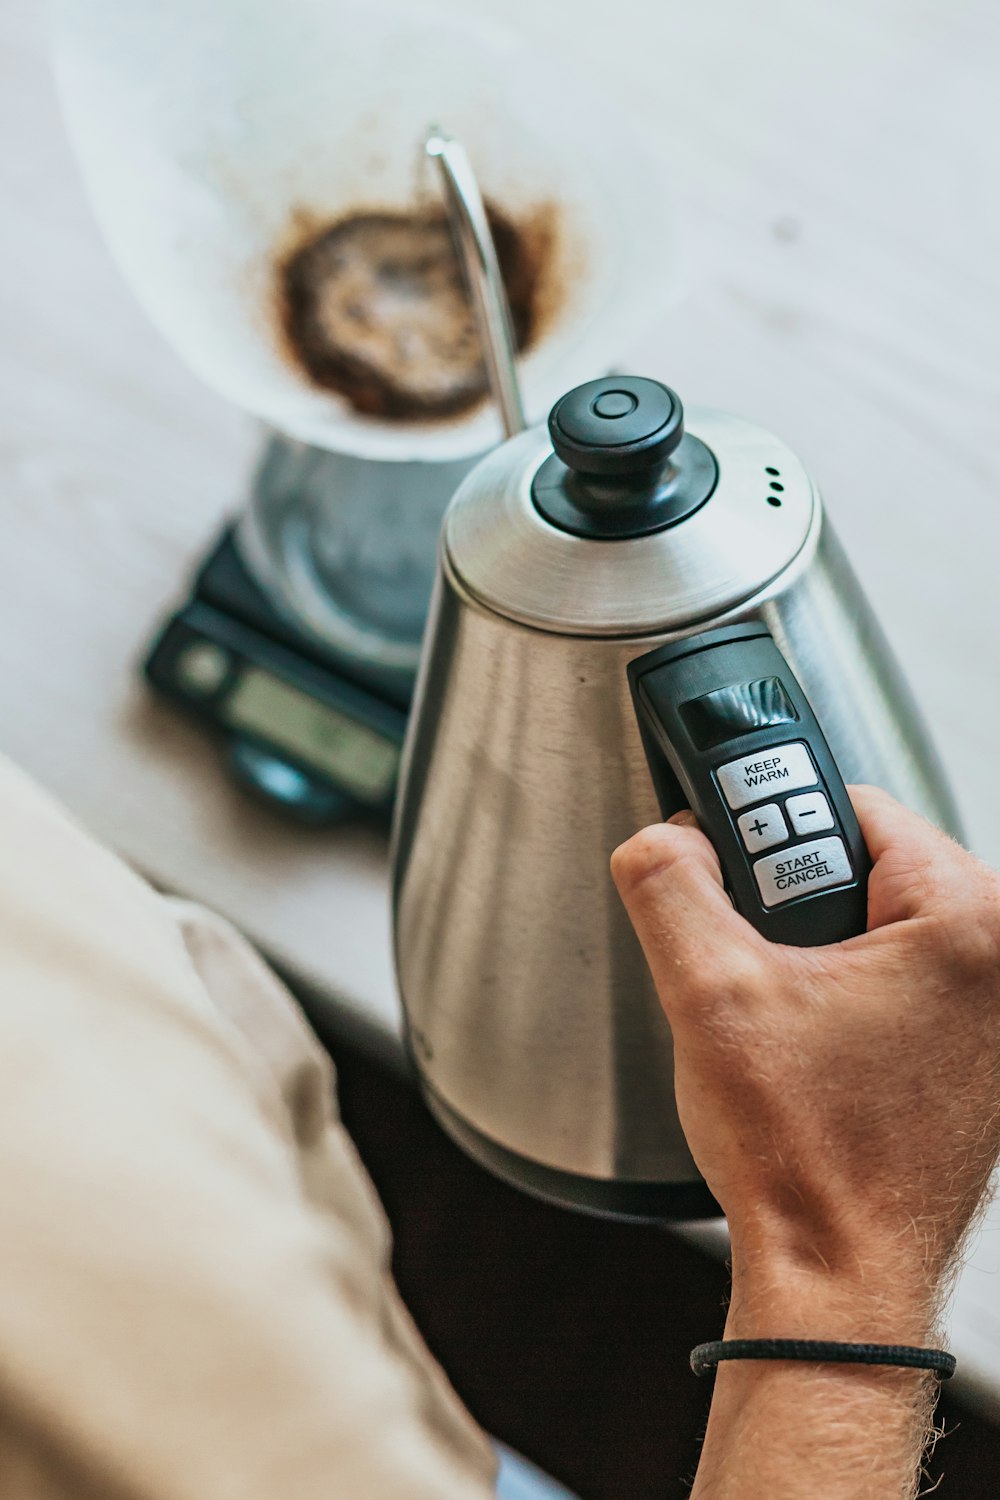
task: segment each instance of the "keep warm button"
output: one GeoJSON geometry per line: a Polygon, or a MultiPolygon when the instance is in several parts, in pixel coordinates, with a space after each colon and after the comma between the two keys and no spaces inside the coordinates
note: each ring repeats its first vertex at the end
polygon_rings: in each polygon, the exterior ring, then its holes
{"type": "Polygon", "coordinates": [[[778,793],[816,785],[818,777],[807,747],[800,741],[767,748],[719,767],[716,774],[729,807],[736,810],[757,802],[768,800],[778,793]]]}
{"type": "Polygon", "coordinates": [[[765,907],[771,907],[822,890],[850,883],[854,876],[843,841],[837,837],[829,837],[764,857],[752,865],[765,907]]]}

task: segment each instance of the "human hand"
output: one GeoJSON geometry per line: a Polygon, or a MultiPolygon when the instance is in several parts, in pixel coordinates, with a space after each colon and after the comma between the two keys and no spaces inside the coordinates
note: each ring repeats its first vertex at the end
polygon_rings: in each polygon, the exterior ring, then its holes
{"type": "Polygon", "coordinates": [[[673,1030],[678,1109],[693,1155],[728,1218],[733,1241],[734,1288],[727,1336],[794,1336],[926,1342],[942,1286],[990,1179],[1000,1145],[1000,876],[882,791],[858,786],[851,793],[874,864],[869,887],[869,932],[828,948],[799,949],[768,943],[730,905],[713,848],[688,813],[643,831],[616,851],[611,865],[673,1030]]]}

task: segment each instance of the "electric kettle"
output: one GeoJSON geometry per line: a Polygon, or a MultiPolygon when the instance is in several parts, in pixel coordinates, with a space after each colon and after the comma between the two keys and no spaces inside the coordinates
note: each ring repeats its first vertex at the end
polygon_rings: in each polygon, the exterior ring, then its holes
{"type": "Polygon", "coordinates": [[[615,376],[578,386],[554,405],[548,422],[496,448],[463,480],[444,518],[435,590],[393,829],[395,961],[411,1050],[426,1102],[446,1131],[482,1165],[531,1193],[592,1213],[651,1220],[705,1216],[718,1211],[691,1158],[675,1111],[670,1031],[608,869],[610,852],[642,826],[691,804],[716,844],[735,904],[778,940],[811,944],[863,929],[867,858],[843,783],[874,782],[953,833],[959,818],[918,712],[800,459],[768,430],[710,408],[684,413],[677,395],[655,380],[615,376]]]}

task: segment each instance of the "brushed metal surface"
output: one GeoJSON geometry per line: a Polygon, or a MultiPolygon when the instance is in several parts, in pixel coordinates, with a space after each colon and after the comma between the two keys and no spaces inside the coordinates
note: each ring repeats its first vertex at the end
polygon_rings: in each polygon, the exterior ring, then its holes
{"type": "Polygon", "coordinates": [[[660,629],[684,629],[729,610],[776,578],[808,541],[816,507],[813,483],[798,457],[773,434],[741,419],[715,411],[694,408],[685,412],[685,429],[705,442],[719,462],[719,481],[709,501],[680,524],[633,540],[597,541],[563,531],[542,516],[531,501],[531,480],[553,450],[544,429],[536,428],[493,452],[460,485],[444,522],[450,563],[473,595],[497,612],[543,629],[588,635],[627,635],[660,629]]]}
{"type": "Polygon", "coordinates": [[[433,631],[396,828],[395,892],[397,970],[416,1064],[444,1101],[500,1144],[558,1168],[595,1176],[685,1180],[696,1176],[673,1109],[671,1036],[609,874],[608,857],[614,846],[657,815],[628,693],[625,666],[636,646],[531,632],[462,598],[449,579],[435,597],[433,631]]]}
{"type": "MultiPolygon", "coordinates": [[[[606,631],[639,604],[589,592],[609,574],[591,570],[574,603],[569,573],[553,587],[550,613],[559,613],[560,629],[530,628],[487,607],[458,576],[448,551],[456,533],[448,523],[413,722],[406,749],[395,832],[394,904],[397,971],[416,1064],[435,1095],[492,1141],[550,1167],[608,1180],[684,1182],[697,1177],[673,1107],[671,1036],[609,874],[608,858],[616,845],[658,815],[630,701],[624,668],[631,657],[705,625],[705,611],[689,590],[690,623],[624,639],[598,633],[574,634],[592,603],[606,631]]],[[[811,486],[808,527],[780,572],[713,622],[762,619],[802,683],[847,780],[877,783],[950,830],[957,831],[957,814],[914,704],[811,486]]],[[[518,582],[499,543],[492,559],[508,598],[518,582]]],[[[520,463],[536,461],[526,438],[506,448],[520,463]]],[[[485,595],[494,590],[483,550],[476,583],[485,595]]],[[[661,536],[676,541],[697,516],[661,536]]],[[[533,609],[544,609],[540,574],[533,609]]],[[[662,546],[659,565],[675,576],[662,546]]],[[[681,606],[664,611],[677,626],[681,606]]]]}

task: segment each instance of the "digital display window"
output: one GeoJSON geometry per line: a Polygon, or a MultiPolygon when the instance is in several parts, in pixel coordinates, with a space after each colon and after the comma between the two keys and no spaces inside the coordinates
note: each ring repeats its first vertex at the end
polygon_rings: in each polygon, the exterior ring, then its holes
{"type": "Polygon", "coordinates": [[[259,736],[337,782],[360,801],[373,804],[386,801],[392,793],[401,753],[399,744],[379,732],[262,670],[251,668],[244,672],[223,706],[223,716],[229,727],[259,736]]]}
{"type": "Polygon", "coordinates": [[[686,727],[697,747],[703,751],[760,729],[798,721],[798,715],[779,678],[773,677],[742,684],[735,684],[718,689],[680,705],[680,712],[686,727]]]}

